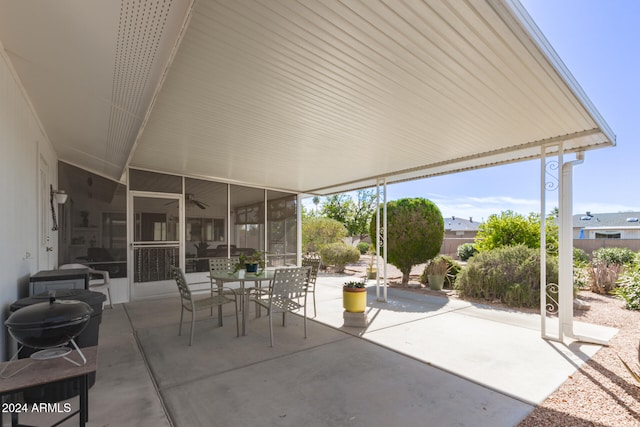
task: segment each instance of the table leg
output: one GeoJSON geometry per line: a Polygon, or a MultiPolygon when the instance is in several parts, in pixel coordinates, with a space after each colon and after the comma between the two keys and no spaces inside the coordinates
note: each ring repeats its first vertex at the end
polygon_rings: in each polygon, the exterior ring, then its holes
{"type": "MultiPolygon", "coordinates": [[[[223,319],[222,321],[223,315],[222,307],[220,304],[218,307],[218,325],[221,326],[223,325],[223,319]]],[[[218,295],[223,295],[223,282],[216,280],[216,285],[218,288],[218,295]]],[[[212,291],[212,296],[213,294],[213,289],[212,291]]],[[[213,307],[210,309],[213,310],[213,307]]]]}
{"type": "Polygon", "coordinates": [[[246,337],[247,310],[248,304],[248,295],[245,291],[244,281],[240,279],[241,306],[242,316],[242,335],[246,337]]]}
{"type": "Polygon", "coordinates": [[[80,410],[79,415],[80,421],[79,426],[84,427],[86,422],[88,422],[89,415],[88,412],[88,374],[80,376],[80,396],[79,400],[80,410]]]}
{"type": "MultiPolygon", "coordinates": [[[[262,296],[262,281],[257,281],[256,284],[256,298],[258,298],[262,296]]],[[[255,306],[256,314],[256,318],[262,317],[261,316],[261,306],[256,301],[255,306]]]]}

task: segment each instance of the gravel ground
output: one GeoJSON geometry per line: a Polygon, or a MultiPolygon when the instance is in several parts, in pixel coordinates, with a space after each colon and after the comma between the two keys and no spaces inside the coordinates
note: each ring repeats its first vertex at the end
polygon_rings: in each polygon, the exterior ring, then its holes
{"type": "Polygon", "coordinates": [[[631,376],[620,361],[619,356],[638,371],[638,346],[640,335],[640,312],[625,310],[623,302],[612,296],[596,294],[584,291],[578,297],[591,305],[591,310],[575,313],[575,320],[618,328],[619,331],[610,342],[608,347],[604,347],[600,350],[528,416],[519,425],[520,427],[557,426],[600,426],[623,427],[640,425],[640,385],[631,376]]]}
{"type": "MultiPolygon", "coordinates": [[[[588,291],[582,291],[578,297],[592,306],[589,310],[575,312],[574,320],[613,327],[619,330],[607,347],[603,347],[540,405],[518,424],[518,427],[563,426],[579,427],[586,426],[628,427],[640,425],[640,384],[635,381],[621,362],[620,357],[640,373],[638,364],[640,335],[640,312],[624,309],[624,302],[613,296],[596,294],[588,291]]],[[[363,257],[359,263],[347,266],[346,273],[362,276],[368,263],[368,257],[363,257]]],[[[400,272],[392,266],[388,266],[387,273],[390,283],[401,278],[400,272]]],[[[417,279],[424,266],[416,266],[412,271],[412,279],[417,279]]],[[[435,292],[422,289],[408,289],[417,292],[435,292]]],[[[456,297],[450,290],[447,297],[456,297]]]]}

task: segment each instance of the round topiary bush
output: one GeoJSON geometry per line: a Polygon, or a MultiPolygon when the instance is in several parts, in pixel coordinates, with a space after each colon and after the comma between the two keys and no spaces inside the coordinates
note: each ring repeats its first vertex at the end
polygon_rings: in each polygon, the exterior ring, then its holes
{"type": "MultiPolygon", "coordinates": [[[[444,233],[444,220],[439,209],[432,201],[422,198],[407,198],[387,202],[387,252],[388,262],[398,268],[402,273],[402,283],[407,285],[412,266],[424,263],[436,256],[439,252],[443,241],[444,233]]],[[[376,221],[373,217],[369,228],[372,239],[376,236],[376,221]]],[[[383,207],[380,207],[380,215],[383,215],[383,207]]]]}
{"type": "Polygon", "coordinates": [[[344,272],[346,264],[357,262],[360,258],[360,252],[354,247],[341,242],[337,243],[331,243],[323,246],[320,250],[320,254],[322,261],[325,265],[333,265],[337,272],[344,272]]]}

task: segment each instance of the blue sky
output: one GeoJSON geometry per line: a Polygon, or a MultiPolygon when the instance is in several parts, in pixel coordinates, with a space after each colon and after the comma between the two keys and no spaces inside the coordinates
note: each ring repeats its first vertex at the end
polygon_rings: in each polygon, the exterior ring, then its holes
{"type": "MultiPolygon", "coordinates": [[[[640,63],[640,0],[520,0],[560,57],[617,136],[617,147],[586,151],[585,162],[574,168],[574,214],[589,211],[596,213],[631,211],[640,211],[640,63]]],[[[525,214],[539,211],[539,160],[398,184],[388,185],[388,200],[406,197],[425,197],[435,202],[445,216],[471,217],[475,220],[482,220],[493,214],[509,209],[525,214]]],[[[553,200],[547,200],[547,211],[557,205],[553,200]]]]}

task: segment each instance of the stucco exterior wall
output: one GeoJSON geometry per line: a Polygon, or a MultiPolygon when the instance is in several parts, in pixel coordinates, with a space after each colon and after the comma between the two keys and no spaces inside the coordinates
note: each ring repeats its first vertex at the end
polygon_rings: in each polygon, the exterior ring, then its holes
{"type": "MultiPolygon", "coordinates": [[[[601,228],[583,229],[582,234],[582,239],[597,239],[597,233],[613,233],[615,232],[620,233],[620,239],[640,239],[640,228],[620,227],[611,227],[609,228],[601,228]]],[[[581,239],[580,233],[581,229],[574,226],[573,231],[573,239],[581,239]]]]}
{"type": "MultiPolygon", "coordinates": [[[[39,168],[40,156],[49,165],[49,178],[55,187],[57,174],[56,155],[40,127],[23,92],[20,84],[15,78],[2,45],[0,45],[0,193],[4,196],[0,208],[0,276],[0,307],[2,322],[0,330],[0,359],[7,360],[14,350],[14,345],[4,326],[4,321],[8,317],[10,304],[20,297],[27,296],[29,276],[39,269],[40,236],[39,207],[39,168]]],[[[53,232],[48,245],[57,249],[57,238],[53,232]]],[[[51,256],[55,256],[55,249],[51,256]]]]}

